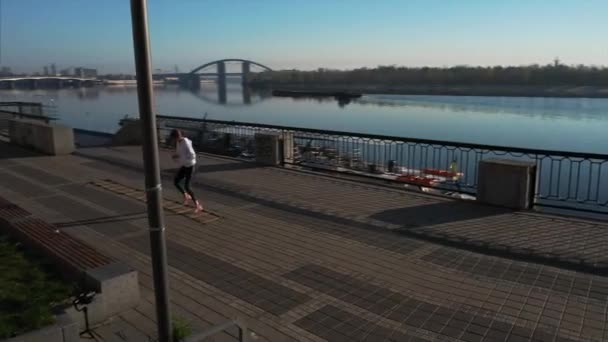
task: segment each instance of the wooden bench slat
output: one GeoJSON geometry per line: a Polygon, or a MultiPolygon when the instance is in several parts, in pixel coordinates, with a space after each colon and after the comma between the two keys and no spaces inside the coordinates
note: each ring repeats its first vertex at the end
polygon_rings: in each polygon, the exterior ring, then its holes
{"type": "Polygon", "coordinates": [[[13,203],[0,196],[0,207],[7,205],[14,205],[13,203]]]}
{"type": "Polygon", "coordinates": [[[49,234],[38,230],[33,230],[21,227],[19,228],[20,232],[24,239],[26,239],[48,253],[59,256],[60,255],[65,257],[66,261],[76,266],[84,266],[88,267],[95,266],[95,263],[88,261],[86,254],[78,253],[77,250],[69,248],[70,246],[65,239],[49,239],[49,234]],[[63,247],[65,248],[58,248],[63,247]]]}
{"type": "Polygon", "coordinates": [[[85,252],[73,247],[79,247],[71,244],[69,240],[63,239],[54,239],[52,240],[48,239],[49,235],[36,231],[25,231],[29,239],[34,239],[36,243],[46,250],[51,253],[63,255],[70,259],[70,262],[76,265],[84,266],[87,268],[92,268],[103,265],[104,263],[94,259],[85,252]],[[50,241],[53,245],[52,246],[48,245],[50,241]]]}
{"type": "Polygon", "coordinates": [[[37,222],[33,220],[29,220],[15,225],[28,235],[37,238],[40,244],[44,246],[47,250],[51,252],[59,249],[59,247],[64,247],[68,255],[88,266],[96,267],[110,262],[111,260],[103,256],[93,248],[65,234],[56,234],[54,226],[46,224],[44,221],[37,222]],[[37,227],[32,224],[43,224],[37,227]]]}
{"type": "Polygon", "coordinates": [[[17,218],[26,217],[31,215],[29,212],[16,205],[12,204],[8,205],[0,205],[0,219],[3,220],[7,221],[12,220],[17,218]]]}

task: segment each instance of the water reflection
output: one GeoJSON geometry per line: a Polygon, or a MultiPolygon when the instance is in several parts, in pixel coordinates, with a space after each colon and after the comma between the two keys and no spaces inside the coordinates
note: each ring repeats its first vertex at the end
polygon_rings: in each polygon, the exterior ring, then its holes
{"type": "Polygon", "coordinates": [[[299,96],[291,98],[290,99],[295,102],[315,102],[321,104],[321,103],[326,104],[336,103],[339,108],[344,108],[353,101],[351,98],[336,98],[328,96],[326,97],[316,97],[318,96],[304,97],[299,96]]]}
{"type": "Polygon", "coordinates": [[[576,120],[606,120],[608,99],[574,98],[536,98],[514,97],[489,97],[467,96],[436,96],[414,95],[410,96],[398,95],[367,95],[354,101],[358,104],[376,107],[404,107],[457,112],[493,114],[512,114],[530,117],[539,117],[547,119],[565,117],[576,120]]]}
{"type": "MultiPolygon", "coordinates": [[[[188,90],[193,96],[207,103],[224,105],[229,106],[250,106],[265,100],[272,96],[269,91],[256,91],[249,87],[242,86],[241,84],[227,82],[227,84],[223,87],[219,84],[215,82],[202,82],[200,89],[192,89],[188,90]]],[[[185,90],[177,88],[178,91],[183,91],[185,90]]]]}
{"type": "MultiPolygon", "coordinates": [[[[219,96],[217,83],[211,81],[201,83],[201,88],[193,92],[174,85],[155,85],[155,110],[158,114],[202,118],[206,112],[209,119],[258,123],[341,131],[506,146],[603,153],[608,152],[608,141],[604,137],[608,127],[608,99],[504,98],[498,97],[414,96],[386,95],[367,95],[349,102],[340,102],[332,97],[304,98],[273,97],[270,91],[258,91],[254,89],[243,89],[240,82],[227,82],[225,96],[219,96]]],[[[77,128],[112,133],[118,129],[118,122],[126,115],[138,117],[137,90],[132,85],[78,89],[0,90],[0,101],[23,101],[40,102],[54,109],[61,123],[77,128]]]]}
{"type": "Polygon", "coordinates": [[[99,98],[100,94],[100,89],[97,87],[90,87],[88,88],[79,88],[77,92],[77,95],[79,99],[84,100],[95,100],[99,98]]]}

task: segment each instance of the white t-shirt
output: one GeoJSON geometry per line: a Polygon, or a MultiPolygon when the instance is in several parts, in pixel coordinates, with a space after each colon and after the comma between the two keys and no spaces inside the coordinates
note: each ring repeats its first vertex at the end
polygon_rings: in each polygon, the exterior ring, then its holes
{"type": "Polygon", "coordinates": [[[184,137],[182,140],[177,142],[176,153],[179,156],[178,161],[181,166],[188,167],[194,166],[196,163],[196,154],[192,146],[192,141],[189,139],[184,137]]]}

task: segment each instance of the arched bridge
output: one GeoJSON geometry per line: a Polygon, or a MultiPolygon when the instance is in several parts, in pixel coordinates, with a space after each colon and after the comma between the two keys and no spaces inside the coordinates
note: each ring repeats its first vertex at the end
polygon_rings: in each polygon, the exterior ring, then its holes
{"type": "Polygon", "coordinates": [[[236,62],[237,63],[241,63],[241,68],[242,72],[238,73],[230,73],[228,74],[242,75],[247,74],[251,72],[251,66],[254,65],[259,67],[266,71],[272,71],[272,69],[262,64],[253,61],[242,59],[237,59],[229,58],[215,61],[204,64],[192,70],[189,74],[195,74],[202,70],[214,65],[218,66],[217,67],[217,73],[211,75],[222,74],[226,74],[226,63],[236,62]]]}
{"type": "Polygon", "coordinates": [[[178,79],[180,85],[190,88],[199,88],[200,86],[201,77],[216,77],[220,87],[225,87],[226,77],[233,76],[238,76],[242,78],[243,84],[246,84],[252,71],[252,67],[256,67],[264,71],[273,71],[270,67],[254,61],[236,58],[228,58],[205,63],[195,68],[188,73],[179,73],[157,74],[154,76],[157,78],[167,78],[172,77],[178,79]],[[228,71],[227,66],[228,63],[236,63],[240,64],[240,71],[228,71]]]}

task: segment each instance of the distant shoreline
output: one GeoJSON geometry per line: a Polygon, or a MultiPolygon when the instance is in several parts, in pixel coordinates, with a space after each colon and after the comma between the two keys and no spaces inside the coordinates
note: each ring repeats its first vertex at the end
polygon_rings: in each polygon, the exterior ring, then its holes
{"type": "Polygon", "coordinates": [[[255,89],[268,88],[276,90],[297,91],[346,92],[369,94],[421,95],[479,96],[531,97],[587,98],[608,98],[608,87],[588,86],[460,86],[426,85],[401,85],[397,86],[375,85],[345,84],[309,84],[253,82],[249,85],[255,89]]]}

